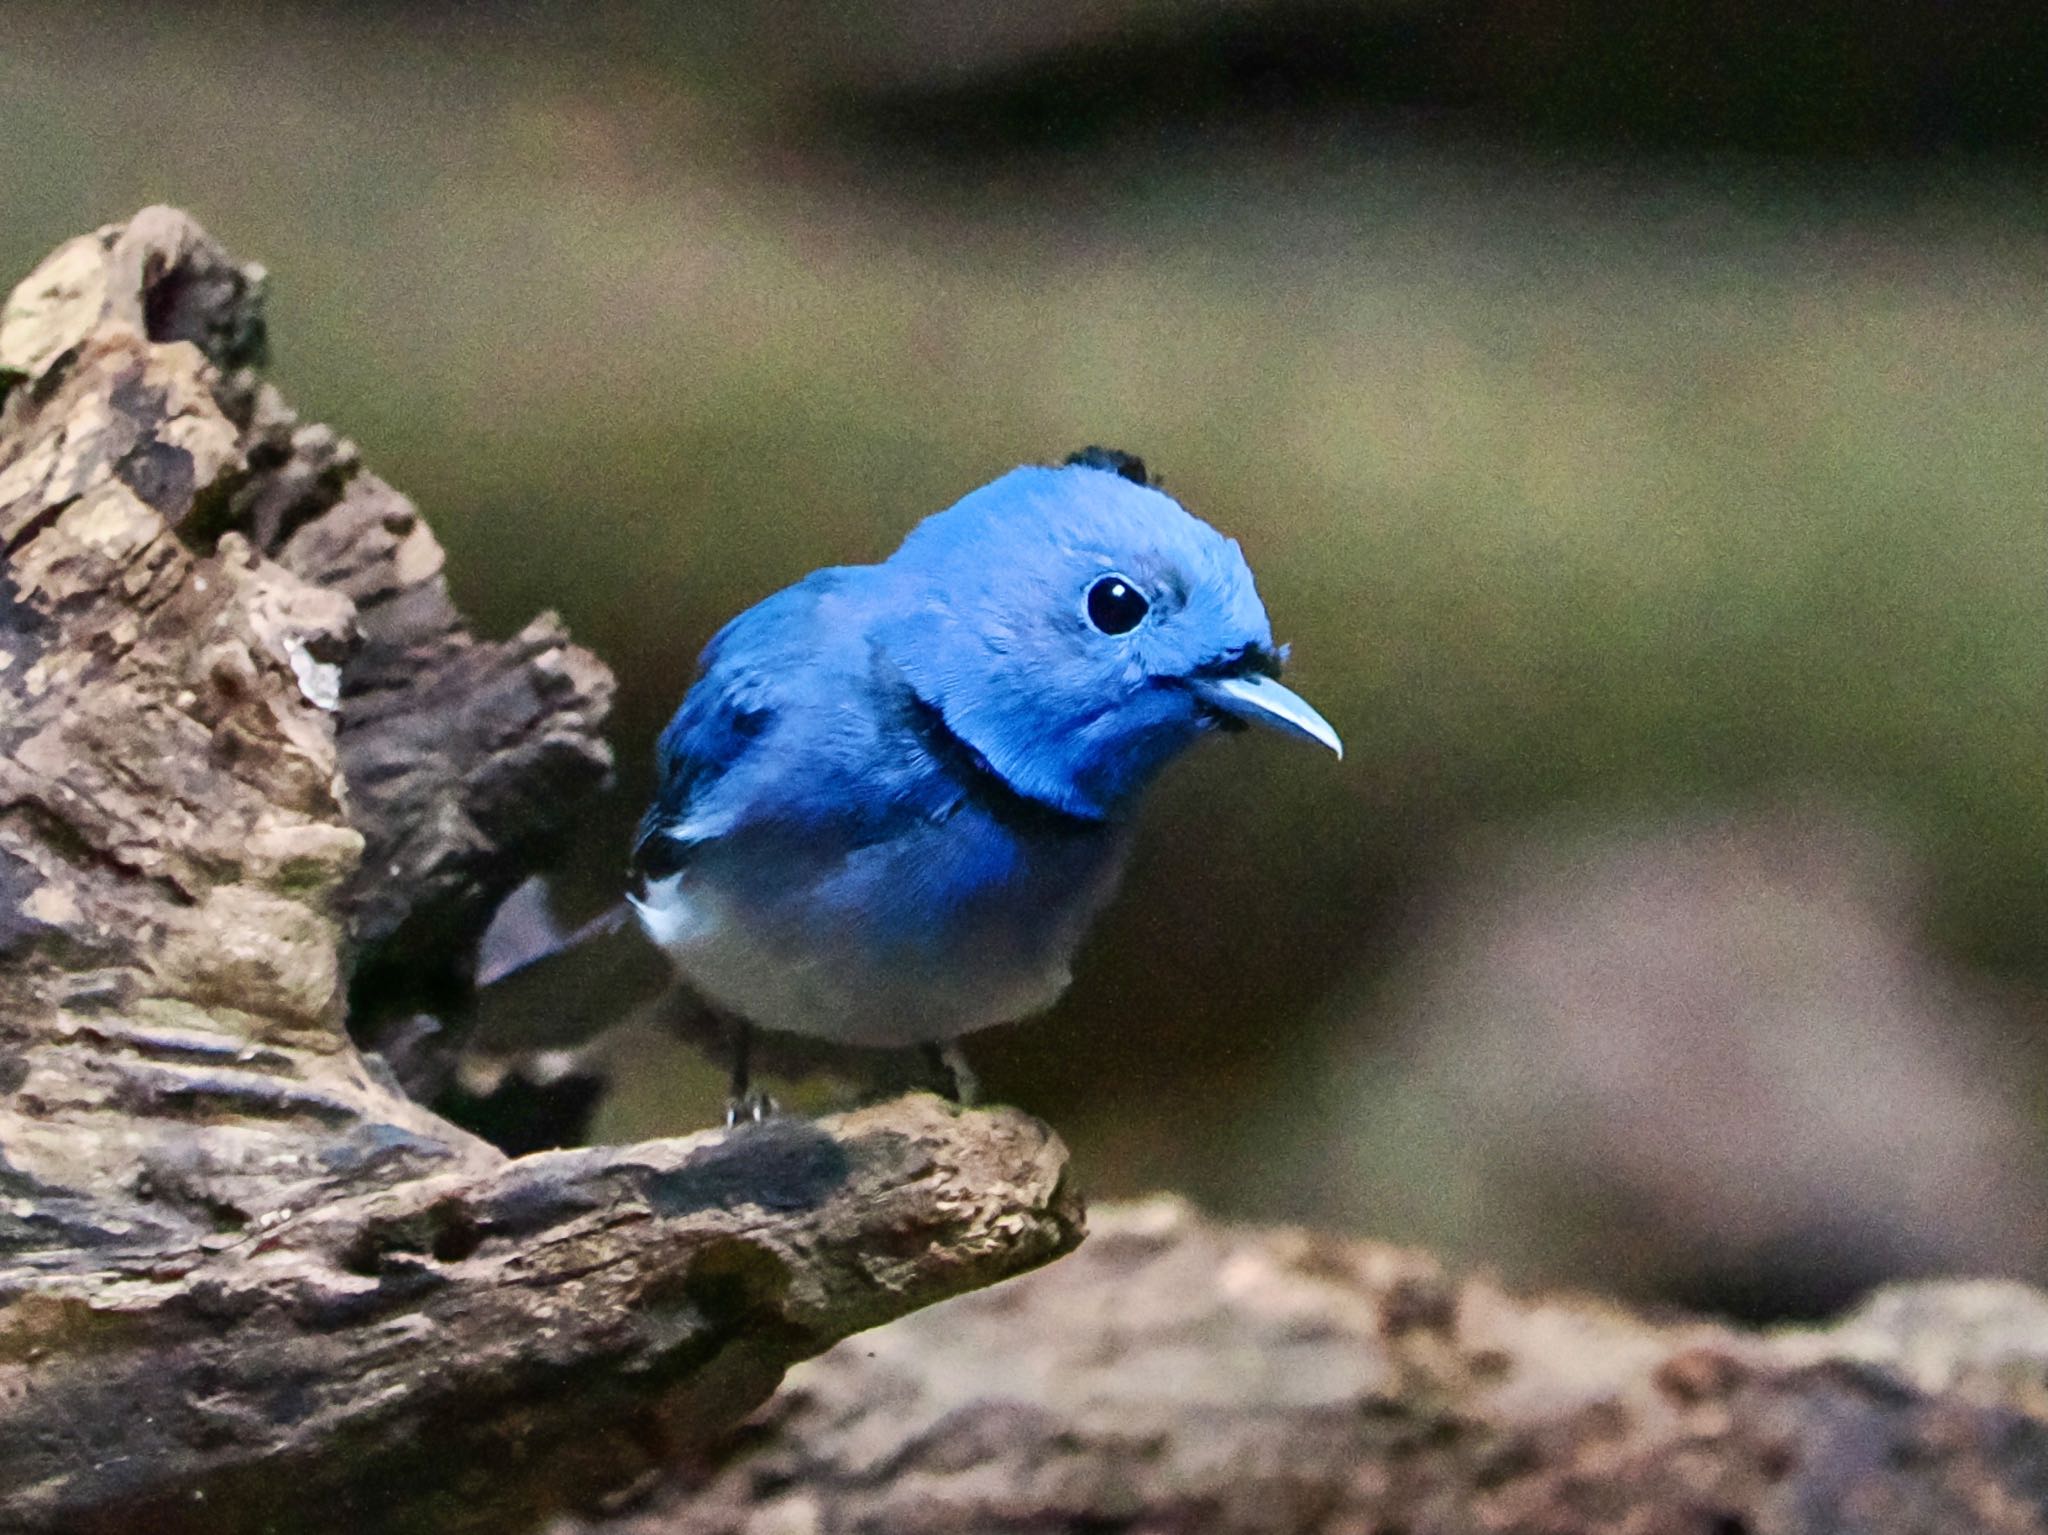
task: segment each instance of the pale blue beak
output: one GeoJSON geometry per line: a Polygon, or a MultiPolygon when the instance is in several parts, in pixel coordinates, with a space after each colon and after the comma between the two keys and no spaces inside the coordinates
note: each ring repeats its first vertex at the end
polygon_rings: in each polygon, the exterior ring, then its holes
{"type": "Polygon", "coordinates": [[[1256,674],[1199,680],[1195,689],[1209,704],[1236,719],[1302,736],[1327,747],[1341,760],[1344,748],[1336,731],[1307,701],[1269,676],[1256,674]]]}

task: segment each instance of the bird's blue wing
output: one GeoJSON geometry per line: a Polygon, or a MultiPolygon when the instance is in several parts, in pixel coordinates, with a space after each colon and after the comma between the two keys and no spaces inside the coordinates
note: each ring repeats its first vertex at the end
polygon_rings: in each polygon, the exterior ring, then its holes
{"type": "Polygon", "coordinates": [[[721,828],[704,825],[701,800],[723,777],[742,764],[784,703],[778,683],[802,657],[791,653],[812,628],[817,602],[832,573],[820,572],[756,604],[727,623],[700,654],[697,679],[657,741],[657,791],[642,820],[633,851],[632,870],[644,879],[656,879],[674,871],[688,846],[721,828]]]}
{"type": "Polygon", "coordinates": [[[695,846],[744,830],[777,831],[798,837],[857,836],[860,822],[902,805],[909,784],[929,773],[930,764],[894,737],[895,701],[878,694],[867,620],[876,596],[864,588],[877,575],[873,567],[823,569],[739,615],[714,637],[701,658],[699,678],[659,740],[659,788],[641,826],[633,858],[633,872],[649,881],[679,871],[695,846]]]}

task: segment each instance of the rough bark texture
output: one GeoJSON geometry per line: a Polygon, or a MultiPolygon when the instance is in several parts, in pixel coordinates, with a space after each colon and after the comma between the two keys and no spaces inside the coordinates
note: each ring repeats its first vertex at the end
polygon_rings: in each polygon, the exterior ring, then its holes
{"type": "Polygon", "coordinates": [[[1420,1253],[1288,1230],[1219,1228],[1170,1199],[1094,1212],[1088,1247],[1045,1273],[911,1317],[803,1365],[750,1426],[690,1463],[639,1511],[602,1523],[565,1522],[554,1535],[1068,1535],[1297,1535],[1939,1535],[2048,1532],[2048,1297],[2015,1283],[1924,1284],[1886,1292],[1834,1327],[1759,1335],[1697,1320],[1653,1320],[1581,1297],[1516,1295],[1485,1279],[1456,1280],[1420,1253]]]}
{"type": "Polygon", "coordinates": [[[856,1328],[1047,1260],[1079,1240],[1080,1217],[1054,1136],[1016,1113],[957,1114],[921,1097],[829,1121],[510,1161],[412,1102],[348,1037],[348,984],[384,1000],[361,1024],[428,1090],[445,1062],[432,1019],[462,999],[471,942],[492,906],[609,765],[599,736],[611,679],[545,617],[502,645],[469,636],[448,601],[437,544],[413,510],[326,428],[301,424],[248,368],[261,357],[260,271],[235,265],[183,214],[158,208],[62,247],[15,292],[0,320],[0,1379],[0,1530],[509,1530],[603,1495],[757,1404],[786,1367],[856,1328]]]}

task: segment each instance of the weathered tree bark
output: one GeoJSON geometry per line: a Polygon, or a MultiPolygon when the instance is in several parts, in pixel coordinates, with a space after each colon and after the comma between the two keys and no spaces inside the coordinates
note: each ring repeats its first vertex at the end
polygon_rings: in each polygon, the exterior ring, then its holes
{"type": "Polygon", "coordinates": [[[0,1384],[0,1528],[10,1531],[509,1530],[598,1498],[745,1413],[788,1366],[855,1329],[1046,1261],[1078,1241],[1081,1217],[1056,1137],[1018,1113],[955,1114],[922,1097],[827,1121],[510,1161],[421,1108],[347,1034],[349,981],[380,1004],[354,1020],[426,1092],[446,1065],[435,1022],[461,1006],[471,938],[609,764],[599,736],[611,679],[548,618],[499,645],[469,636],[446,597],[439,548],[416,513],[327,428],[300,424],[259,378],[261,272],[235,265],[183,214],[155,209],[62,247],[16,291],[0,321],[0,1384]]]}
{"type": "Polygon", "coordinates": [[[1219,1228],[1171,1199],[1093,1212],[1088,1247],[1044,1273],[910,1317],[800,1367],[750,1426],[684,1465],[644,1507],[604,1523],[565,1522],[553,1535],[1061,1535],[1075,1531],[1154,1535],[1956,1535],[2048,1532],[2048,1295],[2009,1283],[1921,1284],[1885,1292],[1835,1327],[1761,1334],[1689,1319],[1651,1320],[1580,1296],[1521,1297],[1485,1279],[1457,1280],[1420,1253],[1295,1231],[1219,1228]]]}

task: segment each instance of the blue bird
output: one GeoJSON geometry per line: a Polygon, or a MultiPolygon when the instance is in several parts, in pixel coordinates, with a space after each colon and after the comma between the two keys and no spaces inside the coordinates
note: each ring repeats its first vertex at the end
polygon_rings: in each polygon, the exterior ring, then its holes
{"type": "Polygon", "coordinates": [[[749,1087],[747,1046],[753,1026],[870,1047],[922,1045],[950,1073],[956,1097],[972,1095],[958,1037],[1047,1009],[1068,986],[1072,956],[1120,877],[1135,803],[1160,769],[1198,737],[1220,727],[1265,724],[1343,752],[1331,725],[1277,679],[1283,660],[1241,549],[1152,485],[1137,457],[1092,447],[1056,467],[1021,466],[924,520],[883,563],[822,569],[738,615],[709,642],[696,681],[659,741],[659,788],[632,851],[632,910],[690,987],[736,1034],[731,1116],[761,1117],[768,1104],[749,1087]]]}

